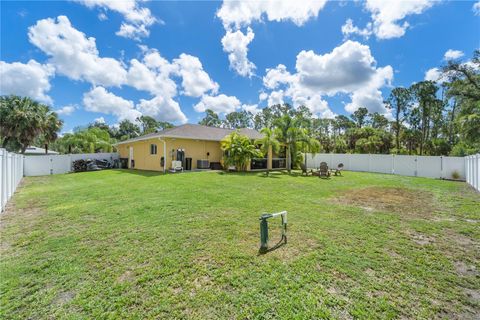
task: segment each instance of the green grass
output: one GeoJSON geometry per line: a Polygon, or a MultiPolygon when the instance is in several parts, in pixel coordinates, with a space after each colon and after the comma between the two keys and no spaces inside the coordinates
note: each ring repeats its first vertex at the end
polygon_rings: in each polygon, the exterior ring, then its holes
{"type": "MultiPolygon", "coordinates": [[[[1,255],[0,276],[1,302],[0,319],[128,319],[180,318],[197,319],[279,319],[359,318],[368,319],[408,318],[474,318],[480,314],[479,294],[480,282],[480,196],[464,183],[378,174],[345,172],[343,177],[333,177],[329,180],[276,173],[267,178],[262,174],[226,174],[213,172],[166,175],[149,172],[116,170],[51,176],[25,179],[6,213],[1,216],[1,255]],[[259,255],[259,216],[264,212],[275,212],[287,209],[289,224],[289,244],[264,255],[259,255]],[[409,197],[403,203],[398,202],[403,191],[409,197]]],[[[273,237],[280,235],[278,225],[271,223],[273,237]]]]}

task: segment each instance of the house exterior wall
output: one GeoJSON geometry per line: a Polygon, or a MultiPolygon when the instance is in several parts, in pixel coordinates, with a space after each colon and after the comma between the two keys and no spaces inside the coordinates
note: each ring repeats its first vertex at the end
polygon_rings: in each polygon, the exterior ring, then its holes
{"type": "MultiPolygon", "coordinates": [[[[165,165],[167,170],[172,167],[172,160],[176,160],[176,149],[184,149],[185,153],[185,158],[192,158],[192,169],[197,169],[197,160],[202,160],[207,159],[211,162],[221,162],[223,153],[220,148],[220,142],[212,141],[184,139],[170,138],[162,138],[166,143],[165,165]]],[[[135,162],[135,169],[147,170],[164,171],[160,163],[161,157],[164,156],[164,146],[162,141],[158,138],[153,138],[147,140],[137,141],[120,145],[117,148],[121,158],[129,158],[129,147],[133,147],[133,158],[135,162]],[[150,144],[157,144],[157,155],[150,155],[150,144]]]]}

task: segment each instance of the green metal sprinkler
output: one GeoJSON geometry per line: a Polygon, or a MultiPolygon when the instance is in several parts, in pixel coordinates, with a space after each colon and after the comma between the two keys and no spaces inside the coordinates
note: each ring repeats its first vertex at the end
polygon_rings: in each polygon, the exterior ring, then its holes
{"type": "Polygon", "coordinates": [[[268,223],[267,219],[279,216],[281,216],[282,234],[281,240],[278,245],[282,243],[287,244],[287,211],[283,211],[278,213],[266,214],[268,213],[263,214],[260,218],[260,243],[261,241],[260,249],[260,253],[264,253],[268,251],[268,238],[269,240],[268,231],[268,223]]]}

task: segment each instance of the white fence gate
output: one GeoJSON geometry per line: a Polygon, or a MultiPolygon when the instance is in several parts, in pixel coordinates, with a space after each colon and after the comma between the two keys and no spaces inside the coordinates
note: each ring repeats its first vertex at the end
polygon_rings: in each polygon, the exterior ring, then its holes
{"type": "Polygon", "coordinates": [[[8,152],[4,149],[0,147],[0,205],[1,209],[0,212],[3,212],[7,202],[11,197],[15,191],[23,176],[23,156],[18,154],[8,152]]]}
{"type": "Polygon", "coordinates": [[[408,176],[414,176],[434,178],[451,178],[457,173],[460,179],[465,180],[466,176],[465,165],[466,162],[464,157],[427,156],[390,155],[376,154],[307,154],[307,168],[318,168],[321,162],[326,162],[330,168],[336,167],[340,163],[344,164],[344,170],[394,174],[408,176]]]}
{"type": "Polygon", "coordinates": [[[46,155],[24,156],[24,176],[39,176],[46,175],[67,173],[72,171],[72,163],[77,160],[84,159],[95,159],[100,160],[105,159],[111,161],[120,159],[118,153],[92,153],[88,154],[79,154],[57,155],[46,155]]]}
{"type": "Polygon", "coordinates": [[[475,155],[465,157],[465,162],[466,182],[468,183],[478,191],[480,191],[480,153],[475,155]]]}

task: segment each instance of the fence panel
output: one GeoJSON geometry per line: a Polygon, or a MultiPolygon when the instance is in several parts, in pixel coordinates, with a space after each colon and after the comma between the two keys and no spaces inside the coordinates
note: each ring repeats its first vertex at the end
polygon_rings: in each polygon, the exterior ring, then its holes
{"type": "Polygon", "coordinates": [[[464,157],[443,157],[442,159],[443,163],[442,166],[443,174],[442,178],[451,179],[452,179],[455,172],[458,173],[459,177],[461,180],[465,180],[466,176],[465,172],[466,172],[464,157]]]}
{"type": "Polygon", "coordinates": [[[434,178],[443,178],[442,173],[442,157],[438,156],[417,156],[417,165],[416,176],[434,178]]]}
{"type": "Polygon", "coordinates": [[[475,155],[465,157],[465,168],[466,182],[469,184],[478,191],[480,191],[480,153],[475,155]]]}
{"type": "Polygon", "coordinates": [[[370,172],[383,173],[388,174],[392,174],[393,170],[393,155],[371,155],[370,160],[370,172]]]}
{"type": "Polygon", "coordinates": [[[345,170],[381,173],[390,174],[395,174],[407,176],[416,176],[434,178],[442,178],[451,179],[454,172],[458,173],[458,177],[460,180],[467,178],[467,182],[475,186],[479,185],[478,170],[480,163],[480,156],[460,157],[425,156],[392,155],[374,154],[307,154],[307,168],[318,168],[320,163],[324,161],[332,168],[336,167],[339,163],[343,163],[345,170]]]}
{"type": "Polygon", "coordinates": [[[371,169],[369,168],[370,160],[369,162],[370,155],[366,154],[351,154],[349,155],[350,161],[349,165],[350,169],[348,170],[357,171],[362,171],[367,172],[371,169]]]}
{"type": "Polygon", "coordinates": [[[14,193],[20,182],[23,176],[23,156],[18,154],[8,152],[4,149],[0,148],[0,212],[3,212],[8,201],[14,193]]]}
{"type": "Polygon", "coordinates": [[[52,163],[50,155],[44,155],[40,156],[25,156],[24,161],[24,176],[37,176],[48,175],[52,174],[52,163]]]}
{"type": "Polygon", "coordinates": [[[71,172],[73,161],[83,159],[96,159],[100,160],[105,159],[111,161],[119,159],[119,155],[116,153],[90,153],[86,154],[57,155],[45,155],[25,156],[24,163],[24,176],[38,176],[54,174],[59,174],[71,172]]]}

